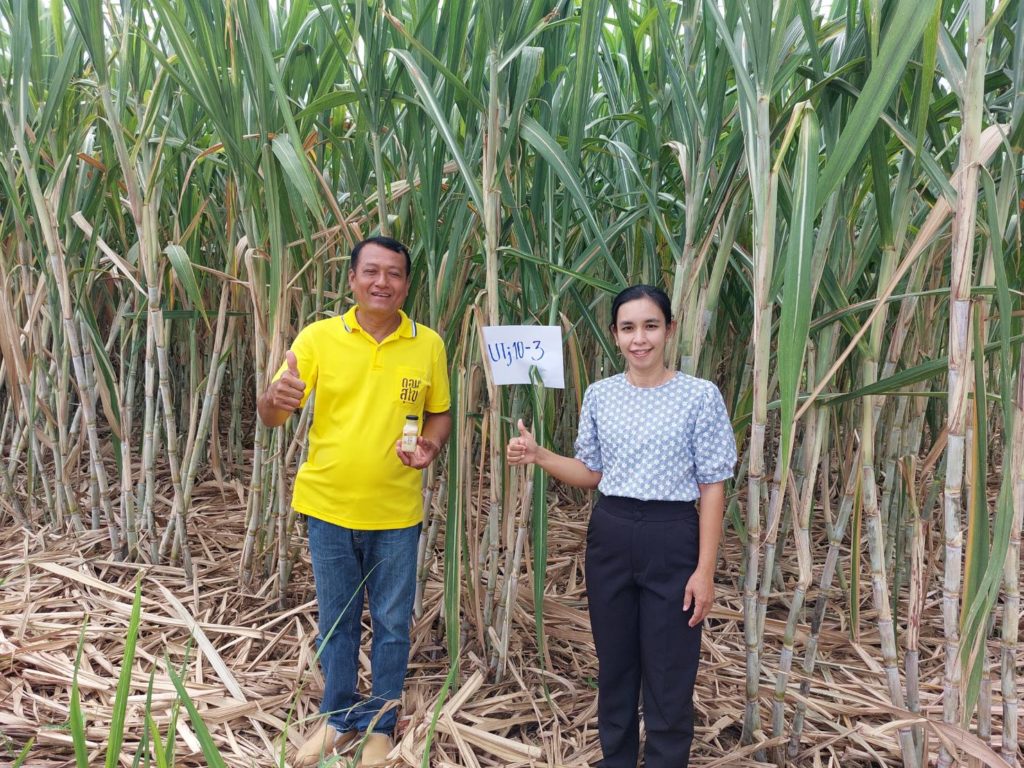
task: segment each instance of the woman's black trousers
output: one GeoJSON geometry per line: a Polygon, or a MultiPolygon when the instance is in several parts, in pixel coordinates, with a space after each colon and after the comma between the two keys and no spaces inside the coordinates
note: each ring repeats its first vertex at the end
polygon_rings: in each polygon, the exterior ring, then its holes
{"type": "Polygon", "coordinates": [[[686,768],[694,732],[692,699],[700,652],[701,628],[688,626],[693,610],[683,611],[684,589],[697,564],[699,552],[698,515],[693,502],[644,501],[607,495],[596,503],[588,528],[585,572],[591,622],[598,660],[598,725],[603,757],[600,768],[636,768],[639,750],[639,701],[641,696],[646,735],[644,768],[686,768]]]}

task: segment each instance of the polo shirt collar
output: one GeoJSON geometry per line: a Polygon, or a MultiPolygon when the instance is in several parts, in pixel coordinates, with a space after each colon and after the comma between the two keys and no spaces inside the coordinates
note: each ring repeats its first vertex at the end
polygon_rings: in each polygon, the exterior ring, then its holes
{"type": "MultiPolygon", "coordinates": [[[[400,309],[399,314],[401,319],[399,327],[392,335],[396,334],[400,337],[407,338],[415,338],[418,333],[418,325],[400,309]]],[[[349,333],[357,330],[362,333],[366,333],[359,323],[356,314],[357,305],[353,305],[349,310],[344,313],[341,317],[344,329],[349,333]]]]}

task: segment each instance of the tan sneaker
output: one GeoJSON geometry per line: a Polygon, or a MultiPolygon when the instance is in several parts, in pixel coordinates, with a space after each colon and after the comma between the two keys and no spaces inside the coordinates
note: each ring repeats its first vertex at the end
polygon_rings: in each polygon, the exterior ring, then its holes
{"type": "Polygon", "coordinates": [[[323,757],[331,755],[335,749],[343,747],[353,741],[357,735],[356,730],[339,734],[335,728],[324,721],[314,730],[301,747],[296,750],[289,761],[292,768],[310,768],[317,765],[323,757]]]}
{"type": "Polygon", "coordinates": [[[388,762],[387,757],[393,748],[393,741],[389,736],[379,733],[368,733],[363,745],[358,768],[369,768],[377,766],[385,766],[388,762]]]}

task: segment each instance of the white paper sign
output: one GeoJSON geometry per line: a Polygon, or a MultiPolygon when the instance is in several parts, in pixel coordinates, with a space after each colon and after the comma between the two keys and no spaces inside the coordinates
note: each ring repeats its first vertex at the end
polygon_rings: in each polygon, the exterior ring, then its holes
{"type": "Polygon", "coordinates": [[[496,385],[530,384],[530,368],[536,365],[545,387],[564,388],[563,358],[561,328],[557,326],[491,326],[483,328],[486,353],[494,381],[496,385]]]}

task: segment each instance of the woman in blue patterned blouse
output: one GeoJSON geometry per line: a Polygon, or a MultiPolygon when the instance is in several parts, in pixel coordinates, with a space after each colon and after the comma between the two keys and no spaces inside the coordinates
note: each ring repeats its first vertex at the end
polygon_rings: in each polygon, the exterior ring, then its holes
{"type": "Polygon", "coordinates": [[[693,692],[699,658],[702,622],[714,603],[714,574],[725,504],[724,481],[732,476],[737,454],[731,425],[720,393],[713,383],[666,368],[665,345],[674,327],[668,296],[658,288],[639,284],[623,291],[613,300],[611,333],[626,362],[625,372],[593,383],[584,394],[574,457],[561,456],[539,445],[520,419],[519,436],[510,440],[506,455],[511,464],[536,464],[567,484],[601,491],[588,526],[585,572],[590,614],[598,661],[598,727],[603,756],[600,768],[636,768],[639,753],[639,703],[641,692],[646,733],[645,768],[686,768],[693,736],[693,692]]]}

